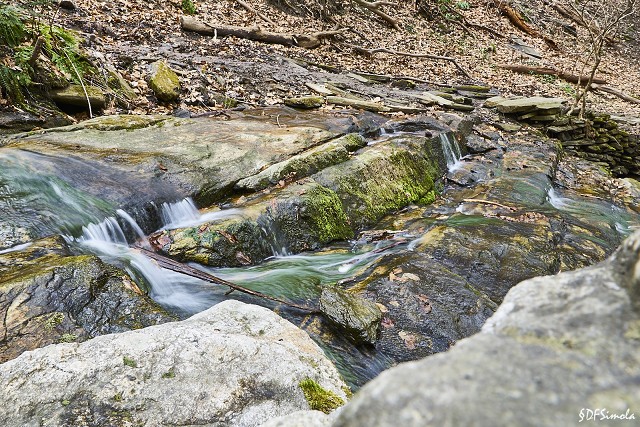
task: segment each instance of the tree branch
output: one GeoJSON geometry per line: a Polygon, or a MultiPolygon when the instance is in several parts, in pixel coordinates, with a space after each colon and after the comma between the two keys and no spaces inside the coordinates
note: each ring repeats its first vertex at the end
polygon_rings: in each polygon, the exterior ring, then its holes
{"type": "Polygon", "coordinates": [[[274,26],[276,26],[276,24],[268,17],[255,9],[250,5],[244,1],[242,0],[236,0],[236,4],[237,3],[248,11],[254,14],[266,22],[274,26]]]}
{"type": "Polygon", "coordinates": [[[399,31],[400,29],[399,25],[396,19],[395,19],[379,9],[382,6],[397,6],[394,3],[386,1],[379,1],[369,2],[365,0],[351,0],[355,3],[369,10],[387,22],[391,26],[395,29],[399,31]]]}
{"type": "Polygon", "coordinates": [[[460,72],[467,78],[471,79],[471,77],[459,64],[456,59],[451,57],[445,56],[436,55],[424,53],[412,53],[392,50],[384,48],[370,49],[362,48],[364,47],[353,46],[353,49],[357,52],[366,55],[371,56],[376,53],[386,53],[395,55],[412,57],[417,58],[425,58],[448,61],[453,63],[460,72]]]}

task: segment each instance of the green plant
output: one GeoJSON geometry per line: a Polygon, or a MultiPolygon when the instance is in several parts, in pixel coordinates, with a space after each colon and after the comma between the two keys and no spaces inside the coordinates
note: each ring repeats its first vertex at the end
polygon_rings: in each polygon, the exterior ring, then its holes
{"type": "Polygon", "coordinates": [[[47,319],[44,323],[44,329],[48,331],[52,330],[63,322],[65,317],[64,313],[58,312],[53,312],[47,319]]]}
{"type": "Polygon", "coordinates": [[[456,3],[456,7],[461,10],[469,10],[471,6],[469,2],[465,1],[459,1],[456,3]]]}
{"type": "Polygon", "coordinates": [[[197,10],[195,5],[193,1],[191,0],[182,0],[182,10],[185,14],[192,15],[196,14],[197,10]]]}
{"type": "Polygon", "coordinates": [[[325,389],[313,380],[308,378],[300,381],[299,385],[309,405],[312,410],[318,410],[328,414],[345,403],[343,399],[331,391],[325,389]]]}
{"type": "Polygon", "coordinates": [[[126,356],[123,356],[123,364],[126,366],[133,367],[131,368],[136,368],[138,367],[137,362],[133,359],[126,356]]]}
{"type": "Polygon", "coordinates": [[[15,47],[22,43],[26,37],[26,33],[24,25],[18,14],[18,11],[14,7],[5,5],[0,5],[0,45],[5,45],[9,47],[15,47]]]}

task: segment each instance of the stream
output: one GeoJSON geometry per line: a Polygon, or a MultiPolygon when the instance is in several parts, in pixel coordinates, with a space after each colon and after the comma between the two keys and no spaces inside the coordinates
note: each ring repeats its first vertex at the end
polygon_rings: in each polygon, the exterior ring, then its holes
{"type": "MultiPolygon", "coordinates": [[[[146,219],[140,212],[131,213],[71,185],[59,175],[68,158],[55,168],[45,167],[57,161],[26,150],[3,147],[0,151],[0,209],[5,219],[12,219],[13,228],[0,226],[0,234],[10,247],[0,250],[0,255],[28,249],[30,239],[60,233],[76,253],[90,253],[125,270],[161,306],[183,318],[206,309],[225,299],[232,298],[269,307],[303,328],[320,344],[351,386],[356,389],[385,369],[406,358],[395,355],[406,347],[409,359],[443,350],[459,339],[478,329],[516,278],[507,276],[503,289],[484,288],[474,282],[479,269],[489,275],[482,280],[493,283],[492,274],[503,275],[501,263],[515,246],[506,241],[514,236],[501,236],[506,226],[513,233],[538,233],[547,230],[553,243],[550,253],[566,246],[569,254],[550,261],[539,271],[533,268],[522,273],[525,278],[537,274],[552,274],[562,268],[572,268],[597,259],[589,254],[585,242],[603,247],[602,254],[610,253],[640,222],[636,211],[600,198],[588,198],[557,186],[547,175],[537,174],[535,167],[512,172],[501,166],[505,161],[501,150],[465,157],[455,138],[443,133],[440,138],[450,177],[491,169],[491,175],[463,185],[448,180],[436,202],[429,206],[411,206],[405,211],[386,217],[376,229],[395,231],[383,240],[363,239],[346,242],[335,242],[321,250],[289,255],[287,248],[273,248],[273,255],[258,265],[232,268],[197,267],[209,273],[266,294],[299,303],[316,301],[323,286],[340,282],[358,289],[358,283],[370,284],[365,293],[392,313],[401,300],[397,295],[386,295],[380,289],[390,283],[398,283],[399,294],[411,295],[415,274],[405,272],[421,263],[438,261],[454,279],[464,278],[463,287],[470,289],[484,301],[485,309],[464,309],[462,315],[452,314],[451,333],[422,340],[415,326],[409,333],[403,330],[389,338],[394,326],[391,316],[383,319],[383,343],[379,346],[355,345],[329,328],[320,316],[307,314],[267,301],[235,292],[188,276],[163,269],[132,246],[145,244],[150,224],[160,224],[161,230],[191,227],[243,214],[241,209],[198,209],[190,197],[158,204],[142,226],[135,220],[146,219]],[[493,182],[504,185],[508,194],[498,202],[479,199],[495,190],[483,190],[482,185],[491,186],[493,182]],[[473,230],[492,234],[482,243],[468,241],[482,239],[473,230]],[[461,265],[454,251],[465,250],[461,265]],[[530,221],[521,219],[523,214],[535,212],[530,221]],[[484,252],[500,262],[485,261],[484,252]],[[460,320],[468,316],[474,320],[460,320]]],[[[415,291],[416,297],[437,314],[439,290],[415,291]]],[[[537,248],[533,246],[528,252],[532,264],[537,263],[537,248]]],[[[419,319],[417,325],[431,331],[434,325],[419,319]]],[[[408,135],[386,134],[384,138],[412,138],[408,135]]],[[[448,307],[463,306],[458,300],[447,300],[448,307]]]]}

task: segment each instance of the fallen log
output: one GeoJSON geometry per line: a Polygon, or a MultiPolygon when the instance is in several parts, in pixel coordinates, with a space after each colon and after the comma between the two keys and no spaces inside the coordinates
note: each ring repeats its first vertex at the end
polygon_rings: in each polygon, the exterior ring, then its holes
{"type": "Polygon", "coordinates": [[[380,10],[380,6],[398,6],[392,2],[384,1],[379,1],[369,2],[365,0],[351,0],[355,3],[369,10],[380,17],[396,30],[400,30],[397,20],[393,18],[384,12],[380,10]]]}
{"type": "Polygon", "coordinates": [[[280,299],[242,286],[217,277],[198,269],[171,259],[141,247],[135,248],[146,256],[157,262],[160,267],[193,277],[207,282],[229,287],[230,289],[261,298],[276,302],[298,309],[312,313],[323,313],[317,308],[298,304],[280,299]]]}
{"type": "Polygon", "coordinates": [[[218,37],[234,36],[240,38],[272,44],[279,44],[287,46],[296,46],[311,49],[321,46],[323,39],[348,31],[348,29],[344,29],[319,32],[312,34],[293,34],[272,32],[263,30],[259,26],[247,27],[242,27],[219,24],[211,24],[200,21],[190,16],[181,16],[181,26],[183,30],[194,32],[203,35],[218,37]]]}
{"type": "Polygon", "coordinates": [[[640,100],[621,91],[606,85],[596,83],[594,84],[592,83],[591,87],[595,90],[605,92],[616,96],[626,101],[638,104],[640,104],[640,100]]]}
{"type": "Polygon", "coordinates": [[[553,40],[539,32],[539,31],[528,24],[517,10],[510,6],[509,1],[497,0],[494,3],[499,10],[514,26],[531,36],[543,39],[548,46],[555,50],[559,50],[558,46],[553,40]]]}
{"type": "MultiPolygon", "coordinates": [[[[553,75],[571,83],[578,84],[585,86],[589,80],[589,76],[585,75],[579,76],[552,68],[544,67],[539,67],[520,65],[501,64],[499,67],[505,69],[515,72],[525,74],[532,74],[553,75]]],[[[606,80],[599,78],[594,78],[591,83],[602,84],[607,84],[606,80]]]]}

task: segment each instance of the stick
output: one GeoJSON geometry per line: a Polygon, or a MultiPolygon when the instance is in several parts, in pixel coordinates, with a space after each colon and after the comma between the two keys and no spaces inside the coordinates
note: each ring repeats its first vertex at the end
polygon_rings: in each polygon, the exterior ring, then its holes
{"type": "Polygon", "coordinates": [[[640,104],[640,99],[635,98],[620,91],[614,88],[602,84],[592,83],[591,87],[596,90],[612,94],[622,99],[633,103],[640,104]]]}
{"type": "Polygon", "coordinates": [[[371,11],[380,17],[392,26],[396,30],[400,30],[397,20],[393,18],[379,9],[382,6],[398,6],[391,2],[383,1],[379,1],[369,2],[365,0],[351,0],[355,3],[371,11]]]}
{"type": "Polygon", "coordinates": [[[252,290],[242,286],[217,277],[198,269],[171,259],[158,254],[152,251],[140,247],[136,247],[141,253],[157,262],[160,267],[190,276],[211,283],[226,286],[233,290],[276,302],[295,308],[312,313],[322,313],[319,309],[286,301],[257,291],[252,290]]]}
{"type": "Polygon", "coordinates": [[[467,199],[463,199],[463,202],[476,203],[493,205],[513,211],[515,210],[515,208],[508,206],[495,202],[480,199],[476,199],[471,198],[467,199]]]}
{"type": "Polygon", "coordinates": [[[78,78],[80,82],[87,102],[89,113],[89,117],[93,119],[92,109],[89,97],[85,86],[82,77],[76,68],[72,61],[67,54],[64,49],[61,49],[78,78]]]}
{"type": "Polygon", "coordinates": [[[427,58],[452,62],[461,73],[467,78],[471,79],[471,77],[458,63],[455,58],[424,53],[412,53],[392,50],[384,48],[368,49],[356,46],[353,46],[353,48],[356,52],[367,55],[372,55],[378,52],[410,57],[419,58],[427,58]]]}
{"type": "Polygon", "coordinates": [[[236,0],[236,4],[237,3],[248,11],[254,14],[266,22],[274,26],[276,26],[276,24],[268,17],[255,9],[251,6],[245,2],[241,0],[236,0]]]}
{"type": "Polygon", "coordinates": [[[319,47],[322,44],[321,39],[337,34],[336,31],[319,32],[311,35],[300,35],[284,33],[277,33],[263,30],[256,26],[252,27],[243,27],[222,25],[220,24],[214,25],[202,22],[190,16],[181,16],[181,25],[182,29],[209,36],[221,37],[230,36],[267,43],[289,46],[297,46],[311,49],[319,47]]]}

